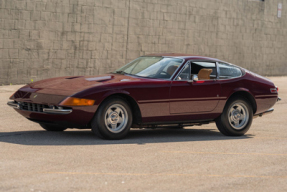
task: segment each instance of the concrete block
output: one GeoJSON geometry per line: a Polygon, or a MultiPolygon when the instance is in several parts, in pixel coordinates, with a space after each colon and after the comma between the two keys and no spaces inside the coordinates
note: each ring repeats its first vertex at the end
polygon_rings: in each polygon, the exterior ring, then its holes
{"type": "Polygon", "coordinates": [[[13,43],[13,39],[4,39],[3,38],[2,43],[4,43],[3,48],[10,49],[12,49],[14,47],[13,43]]]}
{"type": "Polygon", "coordinates": [[[9,58],[14,59],[19,58],[19,54],[18,49],[8,49],[8,52],[9,58]]]}

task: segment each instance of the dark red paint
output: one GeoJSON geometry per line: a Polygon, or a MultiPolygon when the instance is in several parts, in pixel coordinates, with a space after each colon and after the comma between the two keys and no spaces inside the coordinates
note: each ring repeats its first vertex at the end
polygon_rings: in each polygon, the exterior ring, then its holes
{"type": "MultiPolygon", "coordinates": [[[[96,76],[90,76],[60,77],[48,79],[29,84],[19,89],[11,98],[16,101],[52,105],[58,105],[64,99],[69,96],[96,100],[95,106],[79,107],[72,107],[73,112],[66,115],[55,115],[26,111],[14,109],[25,117],[37,121],[44,121],[60,123],[63,122],[69,123],[70,127],[89,127],[92,119],[98,107],[107,97],[115,95],[121,95],[134,100],[140,111],[140,121],[134,123],[145,124],[183,122],[191,122],[200,120],[205,121],[211,121],[219,117],[222,112],[228,98],[234,93],[243,92],[250,94],[255,101],[256,109],[255,114],[261,113],[272,107],[276,102],[278,97],[278,93],[271,93],[269,89],[275,87],[271,81],[246,70],[242,69],[245,73],[242,77],[238,78],[222,80],[195,81],[193,82],[168,80],[142,78],[128,75],[112,74],[108,74],[96,76]],[[109,76],[112,77],[99,81],[87,80],[86,78],[102,77],[109,76]],[[34,98],[35,94],[38,97],[34,98]]],[[[200,60],[216,62],[221,61],[212,58],[179,54],[155,54],[149,56],[156,56],[179,57],[185,59],[185,61],[180,68],[189,60],[200,60]]]]}

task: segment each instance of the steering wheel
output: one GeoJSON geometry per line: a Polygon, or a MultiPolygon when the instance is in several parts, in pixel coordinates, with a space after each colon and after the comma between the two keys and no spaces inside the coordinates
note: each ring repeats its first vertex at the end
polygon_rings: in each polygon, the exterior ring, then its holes
{"type": "Polygon", "coordinates": [[[161,71],[160,73],[161,75],[172,76],[170,75],[166,72],[165,71],[161,71]],[[163,73],[163,74],[162,75],[162,73],[163,73]]]}

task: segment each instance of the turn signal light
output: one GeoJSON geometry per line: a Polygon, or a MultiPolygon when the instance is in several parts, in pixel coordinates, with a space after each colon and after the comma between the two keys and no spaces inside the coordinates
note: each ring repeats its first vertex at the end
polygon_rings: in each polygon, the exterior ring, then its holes
{"type": "Polygon", "coordinates": [[[95,101],[96,100],[85,99],[70,97],[68,97],[62,101],[59,105],[72,106],[90,106],[94,105],[95,101]]]}
{"type": "Polygon", "coordinates": [[[276,87],[274,88],[270,88],[270,92],[273,93],[278,93],[278,88],[276,87]]]}

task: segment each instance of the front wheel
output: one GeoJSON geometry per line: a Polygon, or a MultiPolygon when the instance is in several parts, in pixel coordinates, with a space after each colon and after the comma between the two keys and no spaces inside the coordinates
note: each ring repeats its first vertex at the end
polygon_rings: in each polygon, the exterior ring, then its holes
{"type": "Polygon", "coordinates": [[[112,98],[107,100],[102,103],[97,111],[95,116],[91,123],[92,125],[92,130],[95,134],[101,138],[108,139],[121,139],[125,137],[128,133],[130,129],[132,122],[132,113],[130,108],[126,101],[124,99],[116,97],[117,98],[112,98]]]}
{"type": "Polygon", "coordinates": [[[225,135],[230,136],[240,136],[245,134],[249,129],[252,123],[253,117],[253,111],[251,106],[249,102],[244,99],[240,98],[234,98],[230,100],[229,100],[226,105],[220,117],[216,120],[216,124],[220,132],[225,135]]]}

